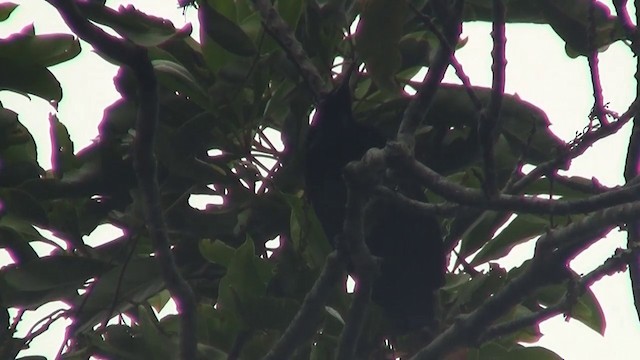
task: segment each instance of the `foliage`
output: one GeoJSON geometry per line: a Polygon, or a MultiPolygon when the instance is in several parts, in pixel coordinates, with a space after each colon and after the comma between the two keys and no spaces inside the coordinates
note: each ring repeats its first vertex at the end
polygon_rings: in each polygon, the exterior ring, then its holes
{"type": "MultiPolygon", "coordinates": [[[[168,226],[176,264],[197,295],[197,347],[201,359],[243,358],[262,358],[286,329],[316,281],[332,248],[303,195],[302,173],[305,135],[316,98],[286,47],[262,26],[265,21],[248,0],[232,1],[201,1],[183,11],[199,11],[200,34],[191,34],[191,28],[176,29],[170,22],[141,12],[130,6],[114,11],[97,2],[85,2],[79,8],[84,15],[147,50],[159,83],[160,117],[154,149],[159,164],[160,204],[168,226]],[[187,202],[191,194],[219,195],[225,203],[197,211],[187,202]],[[285,149],[279,152],[266,134],[273,129],[279,133],[285,149]],[[277,236],[282,244],[276,250],[264,244],[277,236]]],[[[100,140],[76,153],[62,118],[50,117],[54,158],[53,169],[41,169],[36,159],[36,144],[13,110],[0,107],[0,245],[9,251],[14,262],[0,271],[1,358],[14,358],[32,338],[12,338],[18,318],[9,318],[7,309],[32,309],[58,299],[71,306],[65,314],[75,320],[69,331],[64,359],[86,359],[92,354],[121,359],[174,359],[178,351],[179,317],[157,318],[153,310],[161,309],[169,299],[143,215],[143,202],[132,165],[131,144],[136,135],[135,120],[140,100],[133,70],[123,66],[113,81],[122,98],[107,108],[99,128],[100,140]],[[83,243],[83,237],[105,222],[124,229],[124,236],[94,248],[83,243]],[[50,230],[66,244],[49,256],[38,257],[31,244],[48,241],[36,229],[50,230]],[[120,314],[133,322],[106,323],[120,314]]],[[[444,20],[423,1],[300,1],[277,0],[274,4],[326,84],[340,69],[333,60],[363,63],[368,70],[355,76],[353,109],[356,119],[393,138],[412,98],[401,91],[402,86],[422,87],[409,79],[422,68],[433,66],[440,41],[411,8],[418,8],[432,16],[437,29],[444,20]],[[355,34],[344,36],[343,30],[359,16],[361,22],[355,34]]],[[[471,211],[464,206],[441,218],[450,250],[458,244],[461,259],[477,254],[447,275],[447,284],[439,292],[438,324],[427,337],[418,333],[395,335],[393,351],[381,340],[392,335],[388,322],[376,307],[370,310],[358,352],[369,358],[388,358],[392,352],[407,358],[428,345],[431,340],[499,293],[536,261],[532,260],[518,268],[504,269],[493,262],[516,245],[587,218],[583,213],[536,213],[489,205],[489,201],[471,211]],[[473,269],[489,264],[487,271],[473,269]]],[[[542,110],[516,96],[504,95],[494,144],[496,185],[501,190],[521,178],[521,165],[553,166],[514,194],[523,196],[553,195],[564,200],[580,200],[607,191],[582,178],[556,180],[555,170],[569,167],[568,151],[580,143],[566,144],[549,130],[549,121],[542,110]]],[[[482,192],[486,170],[478,137],[478,110],[464,86],[442,84],[416,132],[415,157],[454,184],[482,192]]],[[[58,103],[62,98],[62,87],[47,67],[72,59],[81,51],[78,39],[66,34],[35,35],[33,26],[0,41],[0,88],[58,103]]],[[[507,3],[507,22],[549,24],[565,42],[569,56],[583,56],[626,37],[620,22],[599,3],[592,9],[588,0],[530,2],[512,0],[507,3]]],[[[496,322],[485,323],[483,329],[529,317],[562,302],[559,309],[602,334],[605,324],[597,299],[589,289],[574,290],[581,277],[573,273],[564,277],[543,279],[533,292],[522,293],[516,306],[507,307],[496,322]]],[[[312,336],[298,345],[293,359],[327,359],[333,356],[354,298],[335,283],[312,336]]],[[[458,342],[459,351],[470,359],[519,358],[556,359],[560,357],[546,349],[519,345],[538,339],[540,317],[506,334],[476,343],[458,342]]],[[[491,0],[467,0],[462,21],[493,21],[491,0]]],[[[448,205],[457,202],[426,186],[432,205],[448,205]]],[[[492,100],[492,89],[471,88],[483,105],[492,100]]],[[[0,4],[0,21],[7,19],[16,5],[0,4]]],[[[97,51],[105,60],[117,63],[110,55],[97,51]]],[[[613,221],[600,227],[605,231],[617,225],[613,221]]]]}

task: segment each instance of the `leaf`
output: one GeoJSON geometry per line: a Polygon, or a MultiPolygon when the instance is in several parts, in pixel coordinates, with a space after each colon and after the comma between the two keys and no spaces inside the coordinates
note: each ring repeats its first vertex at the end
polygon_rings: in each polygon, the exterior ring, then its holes
{"type": "Polygon", "coordinates": [[[74,145],[71,139],[68,131],[66,127],[55,115],[51,114],[49,117],[50,127],[50,134],[52,150],[52,169],[57,177],[62,177],[63,174],[77,167],[78,163],[74,153],[74,145]]]}
{"type": "Polygon", "coordinates": [[[620,24],[614,17],[610,15],[608,7],[604,4],[600,2],[593,2],[595,7],[594,12],[595,30],[596,34],[594,44],[589,44],[589,34],[591,25],[589,22],[589,13],[592,0],[554,1],[556,0],[542,0],[537,2],[548,22],[557,34],[566,42],[567,52],[572,58],[578,55],[587,55],[594,49],[600,49],[616,41],[624,38],[624,32],[620,24]]]}
{"type": "Polygon", "coordinates": [[[285,22],[288,24],[291,29],[296,29],[301,15],[303,10],[304,2],[299,0],[277,0],[275,4],[277,11],[285,22]]]}
{"type": "Polygon", "coordinates": [[[312,269],[319,269],[323,266],[327,256],[332,250],[331,246],[327,240],[321,225],[311,207],[302,199],[294,195],[283,194],[284,198],[291,208],[290,223],[290,233],[294,249],[302,254],[308,266],[312,269]]]}
{"type": "Polygon", "coordinates": [[[548,218],[530,214],[520,214],[505,228],[496,236],[486,243],[471,262],[470,265],[475,266],[501,257],[509,253],[510,250],[517,245],[525,242],[543,233],[550,226],[548,218]]]}
{"type": "Polygon", "coordinates": [[[168,20],[146,14],[136,9],[133,5],[121,6],[115,11],[99,4],[95,4],[91,2],[85,2],[78,5],[84,14],[93,21],[110,27],[123,37],[139,45],[146,47],[152,47],[160,45],[175,39],[181,39],[187,37],[191,34],[192,28],[191,24],[187,24],[181,29],[176,29],[172,23],[168,20]]]}
{"type": "Polygon", "coordinates": [[[587,288],[582,296],[579,297],[577,303],[572,310],[571,315],[573,318],[581,322],[604,337],[606,328],[606,319],[602,308],[597,298],[590,288],[587,288]]]}
{"type": "Polygon", "coordinates": [[[407,10],[405,1],[387,0],[369,0],[365,2],[361,2],[362,10],[356,33],[356,46],[364,61],[368,71],[377,85],[381,88],[388,91],[395,91],[397,87],[394,77],[395,73],[399,70],[401,62],[400,50],[398,45],[402,34],[402,29],[407,10]]]}
{"type": "Polygon", "coordinates": [[[529,360],[562,360],[562,358],[551,350],[544,348],[535,346],[531,347],[526,347],[516,344],[512,348],[508,348],[496,342],[493,342],[483,345],[480,349],[476,350],[472,349],[471,351],[473,358],[481,360],[485,359],[500,360],[518,359],[529,360]]]}
{"type": "Polygon", "coordinates": [[[0,53],[2,53],[4,61],[25,66],[28,64],[34,67],[49,67],[69,60],[77,56],[81,50],[79,40],[72,35],[68,34],[52,34],[34,35],[33,24],[22,29],[20,33],[16,33],[5,39],[0,39],[0,53]]]}
{"type": "Polygon", "coordinates": [[[33,64],[15,62],[13,59],[0,58],[0,90],[9,90],[24,94],[32,94],[40,97],[48,101],[53,101],[60,102],[62,98],[62,89],[59,82],[51,72],[46,67],[33,64]]]}
{"type": "Polygon", "coordinates": [[[15,230],[6,226],[0,226],[0,248],[8,250],[9,255],[14,262],[19,265],[28,262],[39,259],[39,257],[28,241],[15,230]]]}
{"type": "Polygon", "coordinates": [[[7,286],[15,291],[36,291],[51,290],[60,287],[65,287],[70,285],[80,287],[88,279],[100,274],[111,266],[101,261],[72,256],[48,256],[37,261],[5,269],[0,276],[3,286],[7,286]]]}
{"type": "Polygon", "coordinates": [[[169,291],[165,289],[165,290],[161,291],[152,297],[147,301],[152,308],[157,312],[160,312],[168,302],[172,299],[169,291]]]}
{"type": "Polygon", "coordinates": [[[176,91],[190,99],[204,109],[209,108],[209,101],[207,95],[200,85],[198,81],[185,67],[178,63],[172,61],[159,59],[151,61],[157,75],[159,82],[170,90],[176,91]]]}
{"type": "Polygon", "coordinates": [[[253,56],[257,51],[252,39],[235,23],[215,9],[211,7],[205,2],[199,7],[198,12],[200,23],[208,36],[226,50],[233,54],[241,56],[253,56]]]}
{"type": "MultiPolygon", "coordinates": [[[[606,320],[599,302],[591,289],[587,288],[583,294],[577,298],[577,301],[571,310],[567,315],[581,322],[593,330],[604,336],[606,325],[606,320]]],[[[566,295],[568,290],[566,284],[560,284],[546,287],[536,292],[535,297],[543,306],[551,306],[557,303],[566,295]]],[[[578,278],[578,274],[573,274],[578,278]]]]}
{"type": "Polygon", "coordinates": [[[325,311],[331,316],[340,322],[341,324],[345,325],[345,322],[343,318],[337,310],[331,307],[327,306],[325,306],[325,311]]]}
{"type": "Polygon", "coordinates": [[[7,20],[11,14],[18,6],[17,4],[9,2],[5,2],[1,4],[0,5],[0,22],[3,21],[7,20]]]}
{"type": "Polygon", "coordinates": [[[229,267],[235,255],[236,249],[226,244],[219,240],[212,241],[209,239],[204,239],[199,242],[199,246],[200,252],[207,260],[225,267],[229,267]]]}
{"type": "Polygon", "coordinates": [[[142,335],[141,338],[146,354],[150,355],[152,359],[164,360],[162,359],[170,360],[178,358],[178,348],[168,336],[161,332],[160,328],[154,314],[150,312],[148,308],[143,306],[138,306],[137,309],[139,329],[142,335]]]}
{"type": "Polygon", "coordinates": [[[220,280],[218,303],[228,311],[232,311],[241,312],[242,306],[238,307],[239,304],[243,304],[246,300],[265,295],[267,285],[274,273],[274,266],[266,260],[256,256],[254,246],[252,240],[247,239],[236,251],[227,268],[227,272],[224,277],[220,280]]]}
{"type": "Polygon", "coordinates": [[[50,256],[41,259],[32,261],[16,266],[7,266],[0,274],[0,291],[2,302],[5,306],[18,307],[23,307],[27,309],[34,309],[48,302],[56,300],[67,300],[76,295],[78,289],[82,287],[86,280],[104,272],[110,266],[101,261],[71,256],[50,256]]]}
{"type": "Polygon", "coordinates": [[[135,304],[142,302],[161,291],[164,287],[164,282],[161,277],[156,259],[151,257],[130,260],[127,264],[117,266],[100,276],[86,293],[77,297],[75,304],[78,308],[82,304],[81,311],[76,317],[76,321],[73,328],[70,332],[70,336],[88,329],[101,322],[106,320],[107,314],[113,316],[129,309],[135,304]]]}
{"type": "Polygon", "coordinates": [[[500,213],[493,211],[486,211],[463,234],[461,242],[460,254],[461,258],[470,255],[482,247],[492,239],[496,231],[508,221],[511,215],[504,213],[500,213]]]}

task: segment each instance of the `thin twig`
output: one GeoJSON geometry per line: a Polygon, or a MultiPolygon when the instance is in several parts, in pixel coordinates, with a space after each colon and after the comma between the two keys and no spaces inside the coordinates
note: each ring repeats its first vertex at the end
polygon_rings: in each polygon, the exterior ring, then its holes
{"type": "Polygon", "coordinates": [[[606,117],[606,111],[603,96],[603,92],[599,72],[599,66],[598,51],[596,41],[596,28],[597,26],[595,16],[595,1],[589,1],[588,20],[588,37],[587,35],[589,49],[589,53],[587,57],[589,66],[594,98],[593,117],[597,118],[601,126],[605,126],[609,123],[606,117]]]}
{"type": "Polygon", "coordinates": [[[286,22],[282,18],[274,8],[270,0],[252,0],[253,4],[260,14],[262,18],[264,30],[268,33],[276,40],[292,62],[296,65],[302,77],[307,84],[317,103],[329,91],[318,70],[312,62],[286,22]]]}
{"type": "Polygon", "coordinates": [[[470,81],[470,79],[466,74],[461,64],[456,58],[454,48],[449,41],[437,27],[433,23],[430,17],[419,10],[410,1],[405,0],[408,6],[423,23],[427,28],[430,31],[436,36],[441,46],[446,47],[447,51],[451,52],[450,63],[459,79],[460,79],[467,94],[475,108],[478,111],[482,110],[483,106],[482,102],[476,94],[470,81]]]}
{"type": "Polygon", "coordinates": [[[461,20],[463,1],[458,0],[452,5],[448,2],[439,4],[440,7],[447,8],[451,7],[451,11],[447,15],[448,19],[443,19],[444,25],[443,33],[445,42],[442,42],[433,60],[421,87],[418,89],[416,94],[410,102],[405,111],[397,133],[397,139],[412,149],[415,141],[415,133],[419,125],[432,104],[433,100],[451,60],[453,52],[453,45],[456,44],[462,29],[461,20]]]}

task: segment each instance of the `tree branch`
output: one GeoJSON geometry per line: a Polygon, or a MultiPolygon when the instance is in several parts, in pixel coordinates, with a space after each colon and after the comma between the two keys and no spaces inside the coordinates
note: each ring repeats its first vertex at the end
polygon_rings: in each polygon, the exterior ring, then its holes
{"type": "Polygon", "coordinates": [[[528,267],[519,275],[508,283],[504,288],[489,298],[478,308],[469,314],[463,315],[452,325],[437,337],[427,346],[419,351],[412,359],[416,360],[425,359],[440,359],[458,347],[476,344],[484,330],[496,320],[539,288],[548,284],[556,282],[567,276],[566,262],[577,253],[602,237],[604,229],[608,231],[611,226],[636,219],[640,214],[640,201],[599,211],[586,217],[579,221],[541,236],[537,242],[535,255],[528,267]]]}
{"type": "Polygon", "coordinates": [[[438,7],[447,8],[451,7],[447,14],[442,14],[444,27],[443,32],[446,42],[441,44],[430,66],[422,86],[418,89],[417,93],[406,108],[397,135],[397,140],[403,142],[413,150],[415,139],[415,132],[431,105],[448,66],[453,52],[453,45],[457,43],[458,38],[462,28],[461,23],[461,16],[463,5],[463,1],[458,0],[452,5],[447,2],[437,4],[438,7]],[[446,44],[452,44],[448,47],[446,44]]]}
{"type": "Polygon", "coordinates": [[[138,83],[139,97],[139,105],[136,124],[136,134],[133,146],[134,169],[138,180],[139,190],[143,200],[143,208],[149,234],[153,242],[155,255],[167,288],[176,302],[181,321],[180,344],[180,359],[189,360],[195,359],[197,354],[196,315],[196,304],[193,292],[189,285],[180,274],[172,255],[166,226],[161,209],[156,163],[153,147],[158,119],[158,105],[156,77],[146,49],[111,36],[98,27],[90,23],[78,10],[74,2],[69,0],[47,0],[58,10],[65,21],[78,36],[89,43],[101,52],[131,68],[138,83]]]}
{"type": "Polygon", "coordinates": [[[430,31],[436,36],[439,42],[440,46],[445,47],[447,51],[451,52],[450,63],[459,79],[460,79],[472,103],[477,111],[480,111],[483,107],[482,101],[478,97],[475,92],[469,78],[466,74],[461,64],[457,59],[455,55],[455,46],[452,46],[448,39],[443,34],[433,23],[430,17],[419,10],[410,1],[404,0],[410,8],[427,28],[430,31]]]}
{"type": "Polygon", "coordinates": [[[459,185],[449,180],[418,161],[411,158],[408,153],[400,154],[404,151],[398,143],[389,143],[386,150],[387,162],[390,166],[403,170],[413,175],[426,187],[447,200],[462,205],[490,210],[517,212],[525,213],[562,215],[578,213],[585,213],[616,205],[627,203],[635,200],[640,199],[640,184],[634,184],[630,186],[624,186],[606,193],[591,196],[585,199],[571,200],[556,200],[505,194],[500,194],[491,199],[487,198],[482,191],[469,188],[459,185]]]}
{"type": "MultiPolygon", "coordinates": [[[[636,220],[628,224],[627,233],[627,248],[634,249],[634,260],[629,263],[629,272],[631,283],[631,287],[637,316],[640,320],[640,251],[638,247],[640,243],[640,221],[636,220]]],[[[632,131],[630,136],[625,164],[624,176],[627,183],[638,177],[640,170],[640,119],[637,111],[634,115],[632,131]]],[[[632,26],[630,18],[626,10],[626,1],[613,1],[619,16],[622,14],[628,26],[632,26]]],[[[636,82],[636,97],[640,96],[640,58],[637,58],[636,71],[634,75],[636,82]]],[[[637,31],[634,26],[633,31],[635,49],[640,44],[636,41],[637,37],[637,31]]],[[[636,9],[636,21],[640,21],[640,10],[636,9]]],[[[640,2],[636,0],[634,5],[639,6],[640,2]]],[[[631,29],[626,30],[631,31],[631,29]]]]}
{"type": "Polygon", "coordinates": [[[492,56],[493,60],[492,67],[492,85],[490,101],[488,108],[480,112],[478,127],[478,137],[482,152],[484,175],[484,181],[483,186],[486,197],[492,198],[497,195],[496,172],[494,145],[497,135],[496,130],[499,124],[501,107],[505,88],[505,72],[507,61],[505,55],[505,46],[506,42],[505,29],[505,7],[501,0],[493,0],[492,4],[493,14],[492,33],[493,43],[492,56]]]}
{"type": "Polygon", "coordinates": [[[308,85],[316,101],[318,103],[328,91],[324,82],[317,69],[308,56],[302,46],[295,37],[289,26],[274,8],[270,0],[251,0],[262,18],[264,29],[278,42],[289,58],[297,67],[302,77],[308,85]]]}
{"type": "Polygon", "coordinates": [[[323,308],[327,301],[328,297],[331,293],[331,289],[346,271],[345,262],[337,251],[333,251],[327,258],[321,273],[311,289],[306,295],[302,305],[283,334],[275,345],[262,360],[277,360],[290,358],[296,349],[313,335],[317,327],[319,321],[323,313],[323,308]]]}
{"type": "MultiPolygon", "coordinates": [[[[566,294],[556,304],[549,306],[544,309],[520,318],[507,322],[493,326],[483,333],[480,337],[479,342],[484,343],[493,339],[510,334],[527,327],[533,326],[551,318],[561,313],[569,312],[576,299],[574,298],[580,294],[566,294]]],[[[618,249],[615,254],[610,257],[602,264],[587,274],[580,278],[576,286],[577,290],[582,292],[606,275],[613,275],[613,273],[624,271],[626,266],[632,262],[634,257],[632,249],[618,249]]]]}
{"type": "Polygon", "coordinates": [[[347,242],[348,251],[354,265],[354,276],[356,280],[355,296],[348,313],[345,325],[340,336],[336,358],[338,360],[348,360],[356,358],[356,351],[370,302],[374,278],[376,277],[377,269],[376,261],[366,245],[364,235],[364,212],[366,201],[364,190],[370,186],[366,185],[375,178],[374,174],[379,166],[369,166],[373,161],[381,165],[382,156],[380,156],[380,150],[375,149],[367,152],[361,161],[349,163],[345,168],[344,175],[347,188],[347,198],[343,236],[343,241],[347,242]]]}

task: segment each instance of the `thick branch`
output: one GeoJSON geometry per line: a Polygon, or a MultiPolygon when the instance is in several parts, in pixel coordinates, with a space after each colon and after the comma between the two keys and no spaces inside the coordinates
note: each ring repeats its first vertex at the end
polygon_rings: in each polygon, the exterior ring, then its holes
{"type": "Polygon", "coordinates": [[[134,167],[143,201],[143,208],[149,234],[153,242],[155,255],[167,288],[176,302],[181,321],[180,357],[185,360],[195,359],[197,354],[196,317],[196,306],[195,297],[191,288],[181,275],[173,259],[166,227],[161,209],[155,156],[153,152],[154,137],[158,119],[158,108],[157,85],[155,74],[146,50],[131,43],[111,36],[90,22],[80,14],[74,2],[67,0],[48,0],[60,13],[65,21],[77,35],[108,56],[130,67],[134,73],[139,86],[139,105],[136,126],[136,135],[133,148],[134,167]]]}
{"type": "Polygon", "coordinates": [[[511,281],[500,291],[488,299],[478,308],[469,314],[463,316],[435,339],[429,345],[418,352],[412,359],[440,359],[458,347],[476,344],[480,336],[487,327],[528,296],[541,287],[558,281],[568,273],[565,269],[566,262],[575,255],[579,250],[587,247],[602,236],[603,229],[608,229],[617,224],[633,220],[640,215],[640,201],[630,204],[625,204],[594,213],[575,223],[543,235],[537,242],[536,253],[531,263],[522,273],[511,281]]]}
{"type": "MultiPolygon", "coordinates": [[[[480,338],[479,342],[484,343],[493,339],[508,335],[527,327],[533,326],[562,313],[570,312],[571,308],[579,294],[568,293],[564,296],[558,302],[539,311],[505,323],[498,324],[488,329],[480,338]]],[[[595,269],[585,275],[578,281],[577,290],[582,292],[606,275],[612,275],[616,272],[624,271],[627,265],[632,261],[634,256],[632,250],[629,249],[623,250],[618,249],[616,253],[595,269]]]]}
{"type": "MultiPolygon", "coordinates": [[[[640,250],[638,250],[638,244],[640,244],[640,221],[636,221],[628,224],[627,235],[627,248],[634,249],[635,259],[629,263],[629,272],[634,303],[638,318],[640,319],[640,250]]],[[[629,141],[626,159],[625,163],[624,176],[627,182],[631,181],[639,176],[640,168],[640,118],[638,118],[638,111],[634,115],[632,131],[629,141]]],[[[628,28],[632,26],[630,18],[626,10],[626,1],[614,1],[617,13],[623,16],[628,28]]],[[[636,84],[636,97],[640,96],[640,57],[637,61],[635,76],[636,84]]],[[[633,31],[634,49],[640,44],[635,40],[637,37],[637,31],[635,27],[632,29],[627,29],[627,31],[633,31]]],[[[640,5],[640,1],[636,0],[636,21],[640,21],[640,11],[637,7],[640,5]]]]}
{"type": "Polygon", "coordinates": [[[362,181],[369,182],[374,175],[365,173],[366,162],[378,151],[374,150],[367,154],[362,161],[349,163],[344,171],[347,188],[347,199],[343,237],[343,241],[347,242],[350,256],[354,265],[354,274],[356,280],[355,296],[348,313],[345,325],[340,337],[336,358],[338,360],[349,360],[355,358],[357,345],[361,334],[371,297],[372,289],[377,267],[375,259],[366,245],[364,237],[364,211],[366,203],[364,190],[367,186],[362,181]]]}

